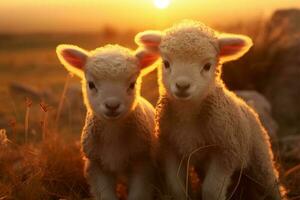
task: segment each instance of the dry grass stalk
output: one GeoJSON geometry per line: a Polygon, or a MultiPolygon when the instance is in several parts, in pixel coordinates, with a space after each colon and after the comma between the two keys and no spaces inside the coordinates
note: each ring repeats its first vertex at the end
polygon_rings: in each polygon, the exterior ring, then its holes
{"type": "Polygon", "coordinates": [[[15,118],[13,118],[9,120],[9,126],[11,127],[12,131],[12,137],[14,141],[15,141],[17,137],[16,132],[17,134],[16,127],[17,122],[15,118]]]}
{"type": "MultiPolygon", "coordinates": [[[[214,144],[212,145],[208,145],[200,147],[194,150],[188,155],[186,171],[186,178],[185,187],[183,184],[182,186],[186,196],[186,199],[188,199],[190,198],[188,192],[189,188],[188,184],[189,186],[189,174],[190,162],[193,155],[198,152],[202,150],[204,150],[210,148],[211,148],[219,146],[214,144]]],[[[186,156],[183,156],[180,162],[177,172],[177,178],[179,179],[181,167],[182,167],[184,160],[186,156]]]]}
{"type": "Polygon", "coordinates": [[[50,107],[48,106],[50,105],[48,105],[43,102],[41,102],[40,105],[41,109],[43,112],[43,120],[41,121],[42,127],[42,137],[43,141],[45,141],[47,134],[47,128],[48,112],[50,107]]]}
{"type": "Polygon", "coordinates": [[[181,182],[180,175],[180,171],[182,167],[184,160],[186,156],[185,155],[181,157],[183,158],[181,158],[177,172],[177,176],[176,174],[178,182],[180,183],[183,191],[185,192],[186,198],[190,198],[189,197],[187,192],[186,194],[185,187],[181,182]]]}
{"type": "Polygon", "coordinates": [[[300,200],[300,195],[298,196],[296,196],[289,199],[290,200],[300,200]]]}
{"type": "Polygon", "coordinates": [[[26,109],[25,120],[24,124],[25,130],[25,143],[29,142],[28,141],[28,133],[29,123],[29,119],[30,109],[32,105],[32,101],[28,98],[26,98],[26,103],[25,101],[26,105],[26,109]]]}
{"type": "Polygon", "coordinates": [[[55,119],[55,130],[57,130],[58,126],[59,120],[63,106],[65,98],[66,98],[66,93],[69,86],[70,81],[73,76],[71,73],[68,73],[66,78],[63,90],[62,95],[60,99],[58,108],[55,119]]]}
{"type": "Polygon", "coordinates": [[[286,177],[298,171],[299,169],[300,171],[300,164],[297,165],[291,168],[285,172],[285,177],[286,177]]]}
{"type": "Polygon", "coordinates": [[[185,188],[185,192],[187,195],[186,197],[187,199],[188,200],[188,190],[189,188],[188,189],[189,177],[189,170],[191,157],[196,153],[202,150],[204,150],[210,148],[216,147],[219,145],[211,144],[213,145],[208,145],[200,147],[191,152],[188,156],[187,164],[186,173],[186,179],[185,188]]]}

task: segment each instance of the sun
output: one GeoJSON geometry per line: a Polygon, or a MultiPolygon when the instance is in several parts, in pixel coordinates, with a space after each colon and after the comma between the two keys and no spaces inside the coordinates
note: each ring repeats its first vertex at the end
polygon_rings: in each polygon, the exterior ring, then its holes
{"type": "Polygon", "coordinates": [[[167,8],[170,4],[171,0],[154,0],[154,4],[157,8],[162,9],[163,9],[167,8]]]}

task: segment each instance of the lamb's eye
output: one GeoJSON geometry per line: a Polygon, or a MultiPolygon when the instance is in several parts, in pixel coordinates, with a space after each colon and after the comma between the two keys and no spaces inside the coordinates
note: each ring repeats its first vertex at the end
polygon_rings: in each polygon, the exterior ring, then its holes
{"type": "Polygon", "coordinates": [[[163,60],[163,64],[166,69],[169,69],[170,68],[170,64],[167,60],[163,60]]]}
{"type": "Polygon", "coordinates": [[[137,81],[134,81],[130,83],[129,88],[131,90],[133,90],[135,88],[136,82],[137,81]]]}
{"type": "Polygon", "coordinates": [[[94,83],[90,81],[89,80],[88,85],[89,89],[92,90],[96,88],[94,83]]]}
{"type": "Polygon", "coordinates": [[[209,71],[211,67],[211,63],[206,63],[208,64],[205,64],[203,68],[205,71],[209,71]]]}

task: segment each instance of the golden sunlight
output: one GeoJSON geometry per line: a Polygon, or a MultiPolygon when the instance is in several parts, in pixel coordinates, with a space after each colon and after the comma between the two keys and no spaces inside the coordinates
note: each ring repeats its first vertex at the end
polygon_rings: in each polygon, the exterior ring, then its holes
{"type": "Polygon", "coordinates": [[[172,0],[154,0],[154,4],[157,8],[161,9],[165,9],[166,8],[170,5],[171,1],[172,0]]]}

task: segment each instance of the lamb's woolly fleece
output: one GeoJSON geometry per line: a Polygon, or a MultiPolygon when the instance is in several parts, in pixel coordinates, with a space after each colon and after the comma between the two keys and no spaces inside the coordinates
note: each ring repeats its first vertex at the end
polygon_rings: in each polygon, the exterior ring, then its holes
{"type": "Polygon", "coordinates": [[[138,65],[138,61],[133,51],[132,51],[127,48],[117,45],[107,45],[100,48],[94,49],[96,50],[90,52],[90,56],[87,62],[85,71],[92,73],[95,77],[99,78],[115,79],[121,76],[127,75],[131,75],[139,71],[138,65]]]}
{"type": "MultiPolygon", "coordinates": [[[[153,143],[154,135],[154,108],[149,102],[139,95],[140,91],[140,77],[137,78],[136,95],[136,99],[137,105],[130,112],[127,117],[120,122],[112,122],[102,121],[93,115],[93,111],[90,109],[87,115],[85,125],[82,134],[82,142],[83,152],[87,158],[94,160],[99,160],[107,170],[116,171],[128,167],[128,163],[132,164],[131,160],[146,159],[150,156],[152,151],[151,147],[153,143]]],[[[95,79],[101,79],[105,78],[110,80],[117,79],[124,76],[129,78],[137,74],[140,70],[138,61],[133,51],[118,45],[106,45],[91,52],[85,68],[85,73],[91,73],[95,79]]]]}
{"type": "Polygon", "coordinates": [[[170,143],[175,146],[180,155],[188,155],[197,148],[208,145],[216,145],[217,152],[224,158],[222,162],[226,168],[239,168],[244,161],[244,166],[250,165],[249,161],[253,159],[262,160],[264,156],[269,157],[269,153],[273,159],[272,152],[269,152],[269,137],[259,121],[257,114],[243,101],[233,93],[227,90],[220,80],[212,93],[208,94],[206,98],[202,101],[200,105],[193,107],[193,113],[187,114],[185,108],[179,113],[165,94],[161,96],[157,108],[157,113],[161,130],[159,136],[162,143],[170,143]],[[181,123],[189,123],[192,121],[198,121],[198,135],[182,134],[180,129],[181,123]],[[253,147],[260,149],[264,149],[261,154],[254,158],[251,156],[253,147]],[[170,121],[176,121],[172,127],[170,121]],[[258,141],[263,141],[262,143],[258,145],[258,141]],[[265,151],[268,155],[263,155],[265,151]],[[178,129],[178,134],[175,130],[178,129]],[[181,118],[183,114],[185,117],[181,118]]]}
{"type": "Polygon", "coordinates": [[[150,103],[140,97],[138,100],[138,104],[133,112],[131,112],[127,119],[120,124],[117,123],[112,126],[109,126],[91,113],[87,114],[85,125],[82,133],[82,137],[81,141],[82,145],[82,151],[87,158],[91,160],[98,160],[105,171],[120,172],[127,170],[134,166],[134,163],[143,160],[152,161],[155,141],[154,128],[154,109],[150,103]]]}
{"type": "MultiPolygon", "coordinates": [[[[273,162],[273,155],[268,135],[261,123],[255,111],[233,93],[228,90],[223,83],[219,75],[215,75],[213,87],[207,93],[206,97],[197,103],[195,102],[191,105],[175,102],[170,99],[165,90],[161,90],[160,99],[156,108],[157,112],[157,118],[161,155],[166,158],[170,155],[175,155],[179,159],[190,154],[197,149],[209,145],[215,146],[207,151],[200,151],[193,154],[193,160],[201,166],[205,166],[210,163],[210,159],[217,160],[217,165],[222,167],[227,173],[227,177],[231,177],[233,171],[242,170],[248,175],[261,184],[265,192],[268,191],[272,199],[280,199],[277,189],[277,183],[278,173],[273,162]]],[[[172,53],[173,57],[182,56],[187,63],[189,58],[203,58],[203,56],[217,56],[218,48],[215,33],[210,29],[199,23],[186,23],[184,22],[165,31],[162,36],[161,43],[159,47],[162,56],[167,56],[172,53]]],[[[216,184],[221,184],[216,180],[211,179],[203,184],[207,184],[203,190],[210,191],[213,195],[216,184]]],[[[162,66],[159,67],[159,75],[160,87],[163,87],[162,78],[162,66]]],[[[221,194],[220,199],[225,199],[225,195],[221,194]]],[[[254,191],[247,187],[247,191],[254,191]]],[[[167,168],[166,173],[170,172],[167,168]]],[[[176,193],[178,189],[174,188],[176,193]]],[[[172,185],[174,181],[170,181],[172,185]]]]}
{"type": "MultiPolygon", "coordinates": [[[[241,170],[248,176],[258,183],[257,185],[263,192],[268,191],[272,198],[277,199],[276,195],[277,187],[279,187],[283,197],[285,194],[285,189],[277,183],[278,173],[275,167],[276,165],[273,161],[273,155],[268,135],[261,123],[258,116],[253,109],[248,106],[244,101],[237,97],[234,93],[227,90],[221,81],[219,82],[214,92],[210,94],[197,106],[192,107],[193,113],[190,108],[186,110],[173,105],[171,100],[164,95],[161,96],[156,109],[157,113],[158,131],[160,147],[160,155],[166,156],[175,152],[179,159],[194,152],[191,161],[195,166],[206,167],[210,158],[218,157],[219,163],[226,170],[241,170]],[[194,151],[205,146],[212,146],[206,150],[194,151]],[[198,124],[197,128],[191,124],[198,124]],[[191,125],[191,128],[186,127],[191,125]]],[[[245,192],[247,199],[258,198],[256,191],[248,186],[240,186],[246,187],[249,192],[245,192]]]]}
{"type": "Polygon", "coordinates": [[[135,52],[123,47],[116,45],[108,45],[90,52],[88,52],[88,58],[84,70],[82,85],[84,100],[88,110],[84,127],[82,132],[81,143],[82,151],[86,159],[85,166],[85,174],[90,187],[91,192],[95,199],[117,199],[115,188],[115,184],[121,176],[128,179],[129,199],[150,199],[152,194],[152,189],[149,185],[153,176],[153,150],[157,139],[154,134],[155,120],[155,111],[153,106],[146,100],[140,96],[141,72],[140,64],[135,52]],[[89,106],[87,94],[87,82],[84,78],[88,75],[96,79],[101,80],[105,79],[109,81],[131,79],[137,76],[137,82],[134,88],[136,95],[129,97],[134,99],[135,106],[120,120],[112,121],[97,117],[92,108],[89,106]]]}
{"type": "Polygon", "coordinates": [[[211,52],[212,56],[216,56],[219,51],[219,47],[217,41],[217,36],[215,31],[203,24],[199,22],[191,21],[184,21],[181,23],[177,24],[163,32],[163,36],[160,45],[160,51],[164,52],[173,53],[179,56],[186,57],[190,57],[195,58],[195,57],[207,55],[207,52],[211,52]]]}
{"type": "Polygon", "coordinates": [[[86,158],[85,167],[85,172],[90,188],[92,195],[97,199],[112,199],[116,200],[115,187],[116,182],[123,178],[128,181],[129,195],[129,199],[139,199],[152,200],[152,187],[150,184],[153,180],[153,165],[155,144],[157,140],[154,134],[154,128],[155,124],[154,117],[154,108],[150,103],[141,97],[137,98],[137,105],[121,123],[113,122],[107,123],[99,119],[91,111],[87,115],[85,125],[82,132],[81,143],[82,151],[86,158]]]}

